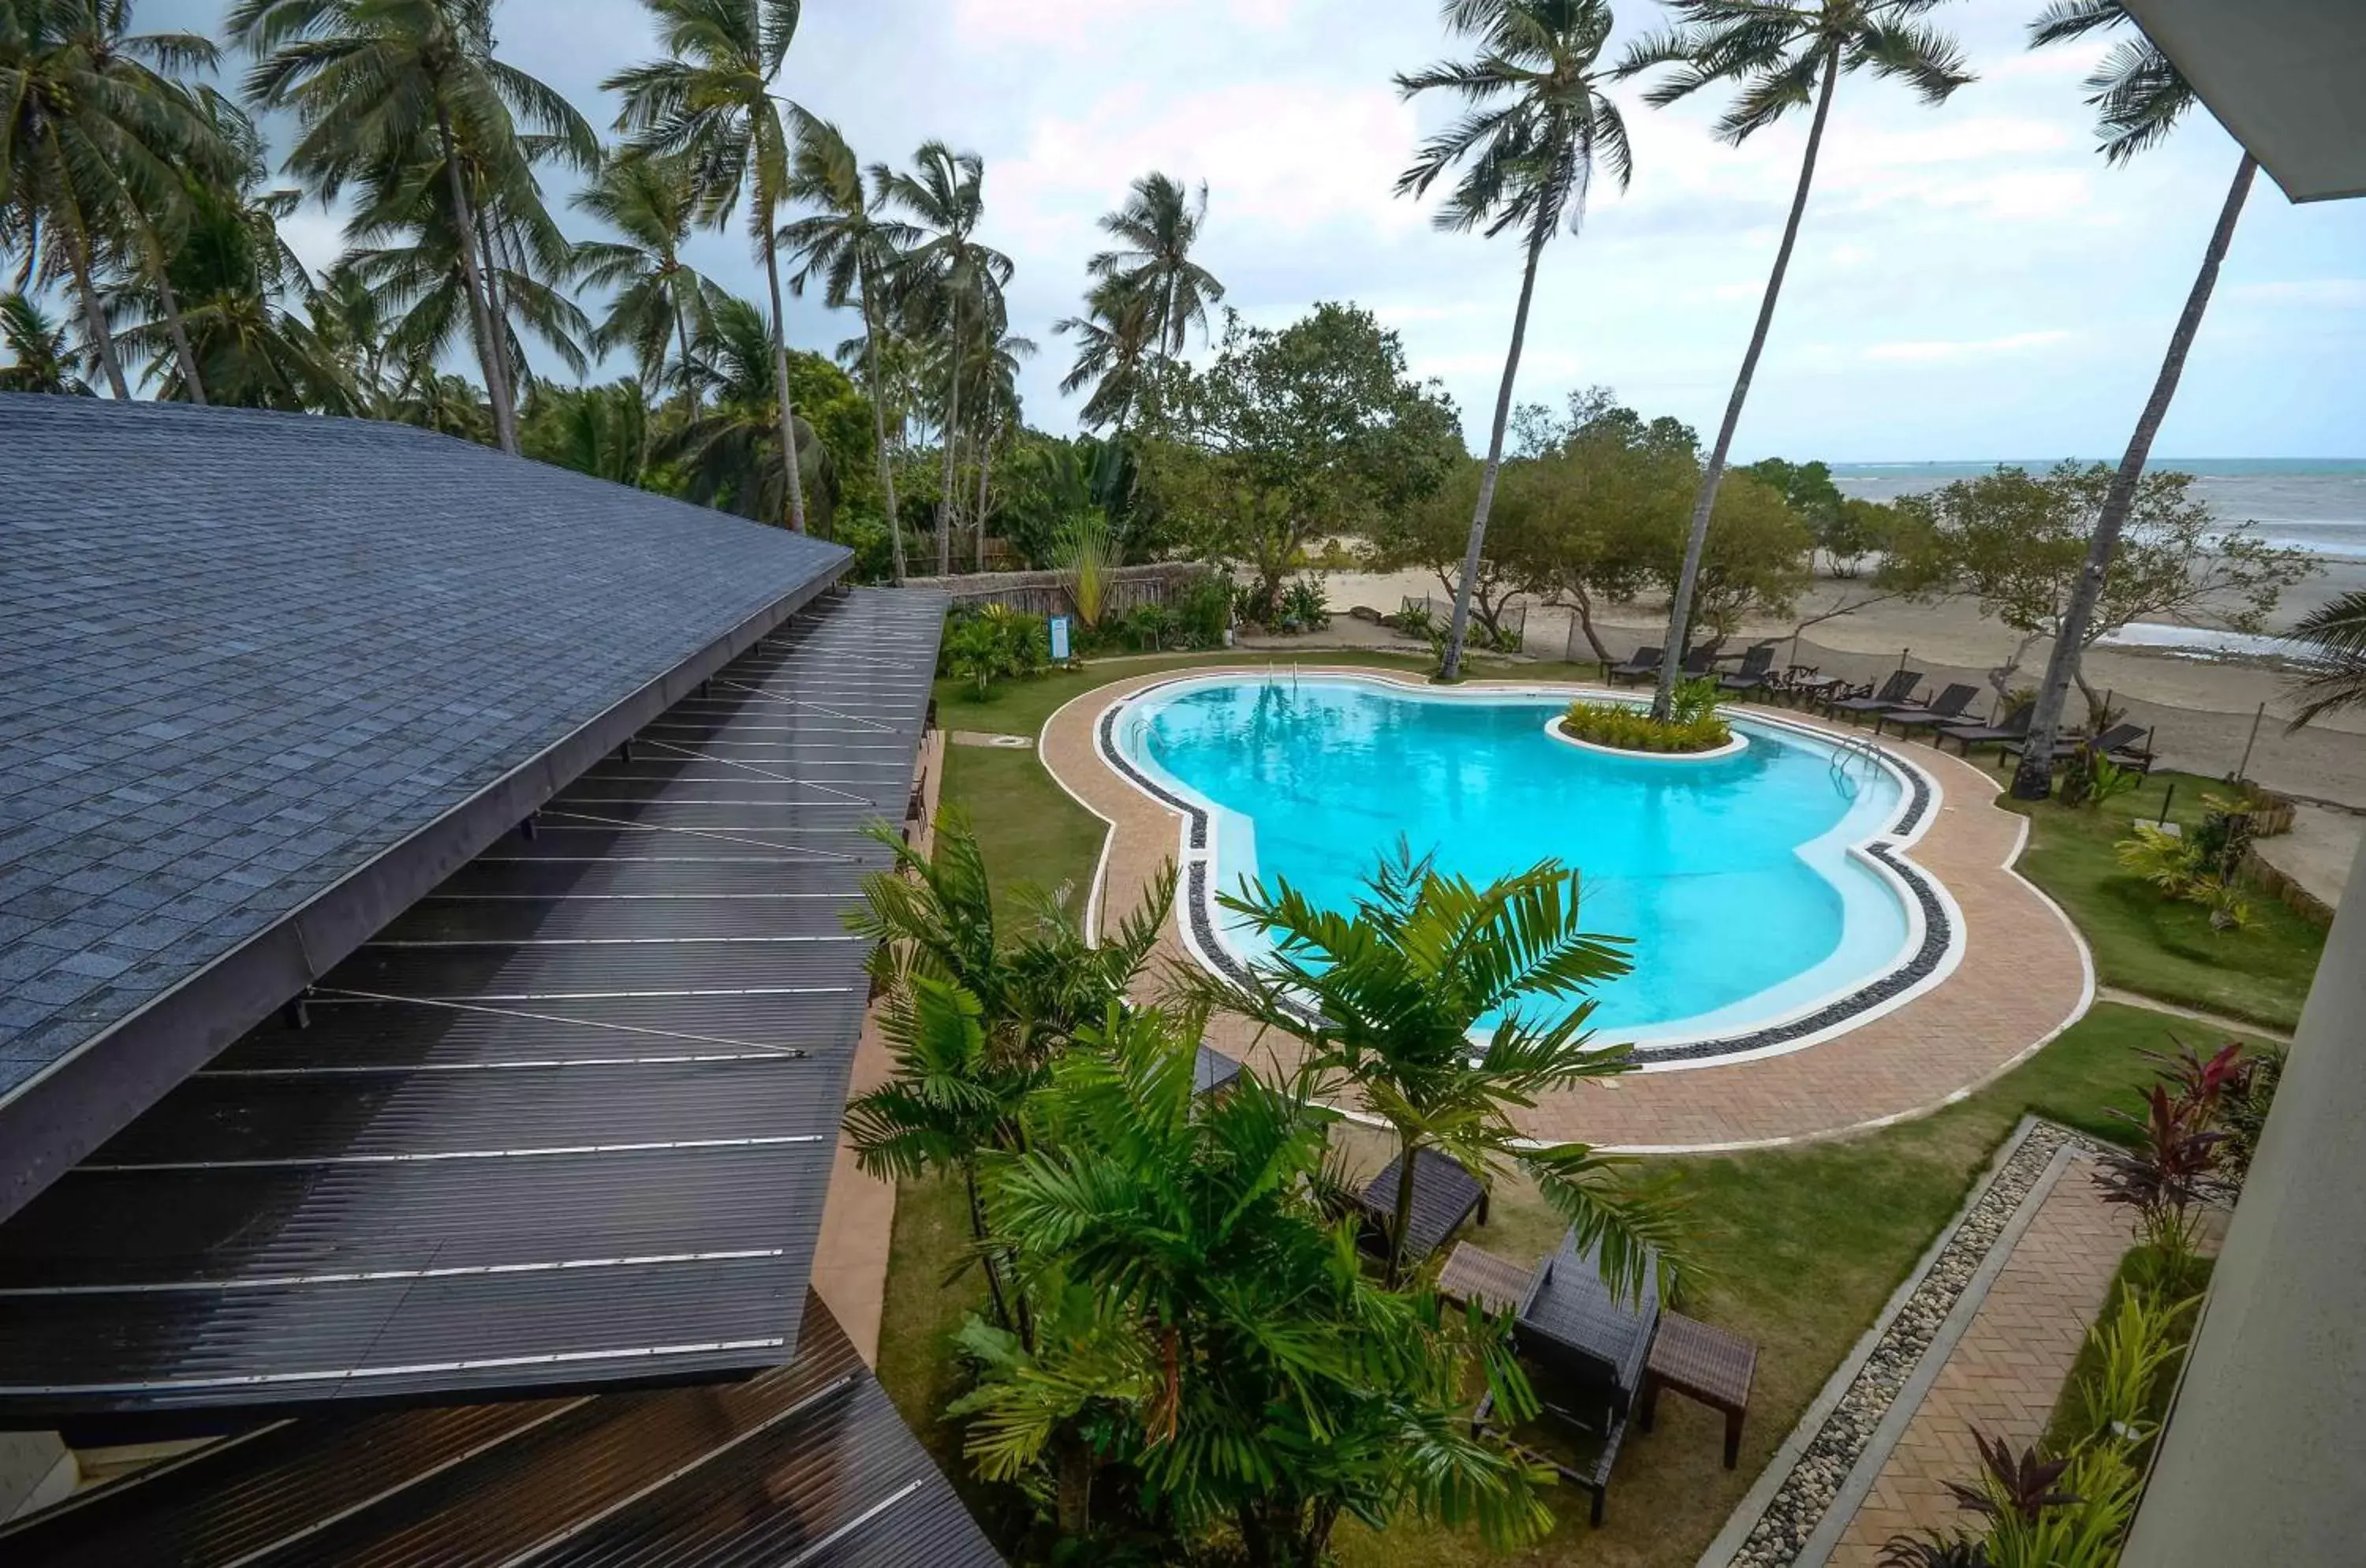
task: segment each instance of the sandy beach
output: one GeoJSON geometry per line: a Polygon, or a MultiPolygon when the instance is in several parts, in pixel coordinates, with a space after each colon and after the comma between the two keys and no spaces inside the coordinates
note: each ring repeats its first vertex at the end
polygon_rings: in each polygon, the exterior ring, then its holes
{"type": "MultiPolygon", "coordinates": [[[[2163,765],[2212,776],[2230,775],[2241,761],[2259,704],[2269,705],[2249,763],[2249,777],[2293,795],[2366,811],[2366,711],[2338,716],[2291,736],[2283,728],[2285,672],[2264,661],[2199,658],[2136,649],[2097,648],[2087,656],[2087,675],[2136,722],[2153,726],[2163,765]]],[[[1934,684],[1959,680],[1986,687],[1987,673],[2011,653],[2019,635],[1983,616],[1971,600],[1929,604],[1891,601],[1820,623],[1800,639],[1797,661],[1857,680],[1875,680],[1906,658],[1934,684]]],[[[1279,647],[1379,646],[1398,640],[1393,633],[1346,615],[1357,604],[1394,613],[1407,596],[1446,596],[1436,577],[1425,573],[1333,572],[1325,580],[1335,624],[1324,637],[1279,639],[1279,647]]],[[[1664,602],[1619,604],[1596,617],[1613,654],[1624,657],[1641,642],[1659,641],[1664,630],[1664,602]]],[[[2276,618],[2281,626],[2332,595],[2366,584],[2366,562],[2330,561],[2327,570],[2290,595],[2276,618]]],[[[1791,619],[1748,624],[1746,639],[1788,636],[1797,622],[1865,592],[1864,584],[1820,581],[1791,619]]],[[[1527,650],[1542,660],[1560,660],[1570,648],[1572,615],[1539,604],[1528,608],[1527,650]]],[[[2016,684],[2034,683],[2049,652],[2043,641],[2029,651],[2016,684]]],[[[1582,637],[1576,639],[1576,658],[1592,659],[1582,637]]]]}

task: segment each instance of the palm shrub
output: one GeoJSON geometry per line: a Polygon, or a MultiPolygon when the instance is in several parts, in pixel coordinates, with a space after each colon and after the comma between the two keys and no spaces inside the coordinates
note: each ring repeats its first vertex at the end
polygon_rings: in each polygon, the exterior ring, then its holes
{"type": "Polygon", "coordinates": [[[1732,741],[1731,727],[1715,711],[1719,691],[1713,681],[1687,682],[1677,688],[1675,706],[1664,720],[1648,710],[1622,703],[1583,700],[1572,703],[1560,720],[1564,733],[1576,739],[1613,749],[1640,752],[1679,754],[1714,750],[1732,741]]]}
{"type": "Polygon", "coordinates": [[[1627,939],[1587,931],[1580,921],[1580,875],[1550,860],[1481,888],[1401,847],[1382,859],[1351,910],[1324,909],[1286,881],[1253,881],[1219,902],[1270,944],[1240,988],[1202,975],[1190,981],[1200,1000],[1303,1041],[1305,1070],[1325,1089],[1350,1089],[1392,1130],[1402,1164],[1388,1238],[1387,1281],[1402,1281],[1417,1151],[1436,1148],[1484,1181],[1516,1166],[1587,1245],[1598,1244],[1605,1279],[1619,1292],[1639,1292],[1646,1272],[1656,1269],[1663,1292],[1674,1287],[1678,1235],[1666,1193],[1628,1187],[1612,1160],[1580,1143],[1535,1145],[1512,1118],[1547,1093],[1632,1070],[1629,1050],[1594,1044],[1591,990],[1628,972],[1627,939]]]}
{"type": "Polygon", "coordinates": [[[2347,592],[2315,610],[2294,627],[2289,637],[2315,668],[2294,682],[2291,694],[2300,708],[2288,728],[2294,731],[2325,715],[2366,704],[2366,590],[2347,592]]]}

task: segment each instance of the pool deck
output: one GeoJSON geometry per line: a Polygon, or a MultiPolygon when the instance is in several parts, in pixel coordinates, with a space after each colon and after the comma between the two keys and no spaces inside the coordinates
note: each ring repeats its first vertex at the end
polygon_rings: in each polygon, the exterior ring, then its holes
{"type": "MultiPolygon", "coordinates": [[[[1552,1095],[1519,1118],[1531,1135],[1654,1154],[1774,1145],[1861,1131],[1935,1111],[2009,1069],[2083,1014],[2094,996],[2091,969],[2084,945],[2062,911],[2011,869],[2026,835],[2026,819],[1991,804],[2000,785],[1993,774],[1926,744],[1884,743],[1894,754],[1910,759],[1939,784],[1944,799],[1910,858],[1946,886],[1963,919],[1962,961],[1937,985],[1894,1010],[1786,1055],[1652,1070],[1552,1095]]],[[[1110,825],[1089,909],[1097,920],[1132,908],[1163,863],[1177,858],[1182,818],[1110,770],[1094,746],[1095,727],[1109,706],[1144,687],[1200,674],[1241,674],[1237,666],[1125,675],[1074,700],[1047,720],[1037,745],[1047,770],[1076,798],[1110,825]]],[[[1209,1043],[1256,1066],[1260,1058],[1287,1061],[1293,1041],[1258,1037],[1239,1019],[1211,1020],[1209,1043]]],[[[1303,665],[1300,674],[1355,674],[1426,690],[1425,682],[1365,668],[1303,665]]],[[[1861,739],[1867,734],[1778,708],[1764,710],[1789,722],[1861,739]]],[[[1163,955],[1178,964],[1192,963],[1173,919],[1163,934],[1163,955]]],[[[1536,681],[1483,681],[1468,687],[1560,685],[1536,681]]]]}

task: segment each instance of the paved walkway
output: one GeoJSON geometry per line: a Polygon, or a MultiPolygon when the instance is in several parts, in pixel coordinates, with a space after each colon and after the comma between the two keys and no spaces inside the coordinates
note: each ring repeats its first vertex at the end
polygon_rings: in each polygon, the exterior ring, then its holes
{"type": "MultiPolygon", "coordinates": [[[[2083,951],[2066,918],[2008,866],[2017,855],[2026,819],[1995,807],[1996,780],[1977,767],[1919,744],[1906,752],[1941,784],[1943,803],[1911,858],[1945,885],[1963,915],[1967,938],[1962,963],[1949,978],[1902,1007],[1819,1044],[1757,1061],[1651,1071],[1553,1095],[1520,1119],[1533,1135],[1652,1153],[1779,1144],[1842,1133],[1934,1111],[2015,1065],[2083,1012],[2091,987],[2083,951]]],[[[1047,722],[1038,748],[1047,768],[1065,788],[1112,826],[1094,914],[1131,909],[1160,866],[1178,854],[1180,815],[1143,794],[1100,761],[1092,739],[1097,720],[1111,703],[1138,689],[1190,672],[1168,671],[1122,677],[1070,703],[1047,722]]],[[[1234,1019],[1214,1020],[1210,1043],[1248,1061],[1293,1049],[1290,1041],[1259,1040],[1234,1019]]],[[[1189,962],[1171,920],[1164,940],[1168,957],[1189,962]]]]}
{"type": "Polygon", "coordinates": [[[2132,1240],[2125,1217],[2101,1201],[2090,1179],[2090,1156],[2072,1161],[2029,1224],[1890,1454],[1830,1558],[1831,1568],[1874,1568],[1890,1537],[1933,1528],[1951,1530],[1967,1523],[1946,1487],[1949,1482],[1974,1483],[1983,1470],[1971,1428],[2021,1451],[2041,1436],[2090,1325],[2100,1313],[2112,1274],[2132,1240]]]}

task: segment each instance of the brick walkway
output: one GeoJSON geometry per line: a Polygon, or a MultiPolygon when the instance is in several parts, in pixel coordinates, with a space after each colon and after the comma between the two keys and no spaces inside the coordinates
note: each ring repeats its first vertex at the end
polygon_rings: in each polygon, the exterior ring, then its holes
{"type": "Polygon", "coordinates": [[[1948,1481],[1973,1483],[1983,1468],[1969,1428],[2006,1441],[2016,1454],[2040,1437],[2090,1326],[2099,1314],[2112,1273],[2132,1241],[2127,1221],[2099,1200],[2089,1176],[2093,1161],[2083,1156],[2071,1163],[2026,1228],[1829,1559],[1831,1568],[1873,1568],[1890,1536],[1933,1528],[1950,1530],[1967,1522],[1945,1487],[1948,1481]]]}
{"type": "MultiPolygon", "coordinates": [[[[1819,1044],[1758,1061],[1643,1073],[1550,1096],[1521,1120],[1533,1135],[1652,1152],[1780,1143],[1839,1133],[1933,1111],[2012,1066],[2083,1012],[2091,990],[2082,948],[2061,913],[2007,867],[2018,850],[2025,819],[1993,807],[1997,780],[1977,767],[1919,744],[1907,752],[1941,785],[1943,803],[1911,858],[1947,886],[1962,915],[1967,938],[1961,964],[1950,977],[1903,1007],[1819,1044]]],[[[1047,768],[1070,793],[1112,825],[1098,910],[1132,908],[1158,867],[1177,854],[1180,818],[1108,769],[1093,746],[1094,726],[1110,705],[1137,689],[1190,672],[1167,671],[1121,678],[1072,701],[1047,722],[1038,748],[1047,768]]],[[[1211,1043],[1254,1063],[1263,1053],[1287,1053],[1290,1043],[1257,1040],[1234,1020],[1217,1019],[1210,1029],[1211,1043]]],[[[1170,921],[1165,950],[1178,962],[1189,961],[1170,921]]]]}

